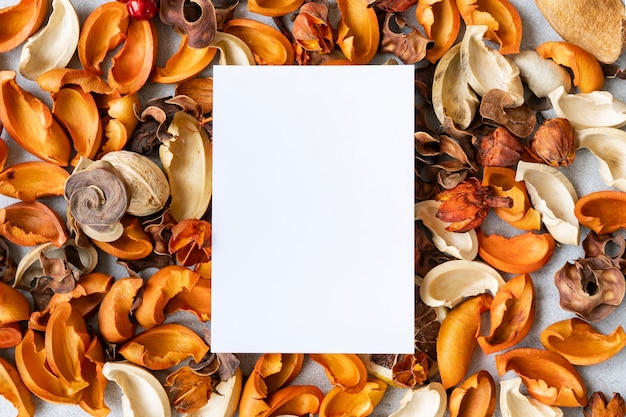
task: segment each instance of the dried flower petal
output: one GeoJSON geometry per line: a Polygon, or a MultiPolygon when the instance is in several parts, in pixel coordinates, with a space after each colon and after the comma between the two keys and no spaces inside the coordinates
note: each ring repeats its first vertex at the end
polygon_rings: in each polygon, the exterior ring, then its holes
{"type": "Polygon", "coordinates": [[[334,46],[334,40],[332,30],[328,18],[328,4],[320,2],[309,2],[302,5],[293,23],[292,32],[295,42],[306,50],[323,54],[331,52],[334,46]]]}

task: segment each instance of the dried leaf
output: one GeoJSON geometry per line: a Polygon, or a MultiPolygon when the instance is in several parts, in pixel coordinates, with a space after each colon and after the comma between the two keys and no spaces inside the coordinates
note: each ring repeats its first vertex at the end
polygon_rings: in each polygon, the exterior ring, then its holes
{"type": "Polygon", "coordinates": [[[400,17],[391,13],[387,13],[385,19],[382,30],[381,51],[395,54],[405,64],[413,64],[419,62],[426,56],[427,50],[432,44],[432,41],[422,35],[417,28],[413,27],[400,17]],[[392,16],[396,25],[400,31],[393,31],[390,24],[392,16]],[[407,33],[403,32],[406,26],[410,31],[407,33]]]}

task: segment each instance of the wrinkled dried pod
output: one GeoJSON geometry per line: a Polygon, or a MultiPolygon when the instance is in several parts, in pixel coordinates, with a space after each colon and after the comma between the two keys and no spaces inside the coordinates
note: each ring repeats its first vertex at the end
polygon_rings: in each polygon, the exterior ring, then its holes
{"type": "Polygon", "coordinates": [[[173,25],[187,35],[189,46],[193,48],[204,48],[208,46],[213,42],[217,29],[217,21],[215,9],[212,1],[208,0],[196,0],[187,2],[182,0],[163,0],[160,4],[159,12],[160,20],[167,25],[173,25]]]}
{"type": "Polygon", "coordinates": [[[377,17],[374,9],[368,7],[367,0],[338,0],[337,3],[341,16],[337,29],[337,34],[336,43],[342,51],[346,58],[354,64],[366,64],[370,62],[376,54],[379,43],[379,27],[377,17]]]}
{"type": "Polygon", "coordinates": [[[499,399],[500,411],[504,417],[562,417],[563,413],[560,408],[543,404],[531,396],[525,395],[520,392],[520,386],[522,382],[521,378],[517,377],[500,381],[500,390],[499,399]]]}
{"type": "Polygon", "coordinates": [[[518,66],[522,80],[537,97],[542,98],[546,97],[557,88],[562,87],[565,92],[569,92],[572,87],[572,82],[571,77],[566,69],[553,61],[542,57],[535,50],[523,50],[517,54],[509,55],[510,59],[518,66]]]}
{"type": "Polygon", "coordinates": [[[500,44],[499,52],[502,54],[515,54],[519,52],[522,38],[522,21],[520,16],[515,7],[507,0],[462,0],[456,2],[460,13],[466,25],[486,25],[488,29],[485,34],[486,38],[500,44]]]}
{"type": "Polygon", "coordinates": [[[492,416],[495,410],[496,404],[496,386],[492,376],[489,372],[482,370],[466,378],[461,384],[451,392],[449,402],[450,416],[455,417],[469,415],[492,416]]]}
{"type": "MultiPolygon", "coordinates": [[[[519,139],[512,134],[507,128],[500,126],[488,134],[477,139],[478,144],[477,161],[482,167],[509,167],[514,165],[521,160],[524,148],[519,139]]],[[[503,210],[508,210],[505,208],[497,208],[496,211],[503,210]]],[[[490,184],[483,179],[483,185],[490,184]]]]}
{"type": "Polygon", "coordinates": [[[411,390],[407,390],[400,400],[399,408],[388,417],[412,417],[416,416],[425,417],[443,417],[447,408],[447,395],[442,384],[438,382],[434,382],[427,385],[411,390]]]}
{"type": "Polygon", "coordinates": [[[454,260],[440,264],[429,271],[424,277],[420,289],[420,296],[423,302],[432,307],[444,306],[452,308],[466,298],[484,293],[488,291],[492,294],[496,294],[501,287],[505,285],[505,281],[495,269],[484,263],[476,261],[454,260]]]}
{"type": "Polygon", "coordinates": [[[616,267],[610,259],[602,254],[592,258],[578,259],[570,263],[566,263],[555,275],[555,284],[559,292],[561,308],[574,312],[583,319],[594,322],[606,318],[623,300],[626,290],[626,283],[620,269],[616,267]]]}
{"type": "Polygon", "coordinates": [[[334,46],[334,40],[332,30],[328,18],[328,3],[309,2],[302,5],[293,23],[292,32],[296,44],[308,51],[317,52],[324,54],[330,53],[334,46]]]}
{"type": "Polygon", "coordinates": [[[620,129],[612,128],[587,128],[589,129],[576,130],[575,135],[576,143],[578,148],[586,148],[597,158],[598,164],[598,171],[602,179],[606,185],[626,191],[626,132],[620,129]]]}
{"type": "Polygon", "coordinates": [[[52,0],[52,12],[46,25],[27,40],[22,49],[19,61],[19,72],[23,77],[33,80],[50,69],[67,67],[77,47],[80,29],[78,16],[70,0],[52,0]]]}
{"type": "Polygon", "coordinates": [[[213,77],[208,77],[206,78],[195,78],[182,82],[175,87],[175,95],[185,95],[189,97],[200,105],[202,109],[202,113],[205,114],[212,112],[213,108],[213,77]]]}
{"type": "Polygon", "coordinates": [[[565,118],[556,117],[545,120],[541,125],[532,138],[530,145],[530,152],[536,159],[554,167],[567,166],[575,159],[574,130],[569,120],[565,118]]]}
{"type": "Polygon", "coordinates": [[[0,209],[0,236],[4,236],[8,240],[13,243],[22,246],[34,246],[43,243],[51,242],[55,246],[59,247],[64,244],[67,239],[67,232],[58,214],[44,204],[35,201],[30,203],[24,202],[17,202],[0,209]]]}
{"type": "Polygon", "coordinates": [[[16,164],[9,167],[0,172],[0,194],[27,202],[35,201],[36,199],[63,195],[64,184],[69,175],[67,171],[55,164],[42,161],[31,161],[16,164]]]}
{"type": "Polygon", "coordinates": [[[509,93],[505,91],[497,89],[492,89],[482,97],[480,107],[480,113],[483,118],[492,121],[501,126],[503,126],[514,135],[521,138],[526,138],[534,131],[537,121],[536,113],[527,105],[516,106],[509,93]]]}
{"type": "Polygon", "coordinates": [[[614,391],[612,399],[607,402],[605,395],[601,391],[596,391],[590,396],[588,404],[583,409],[583,417],[590,417],[602,416],[607,417],[622,417],[626,415],[626,402],[620,394],[614,391]]]}
{"type": "Polygon", "coordinates": [[[422,34],[417,28],[411,25],[399,16],[392,13],[387,13],[382,26],[382,37],[380,43],[380,52],[387,53],[391,53],[398,57],[404,64],[414,64],[423,60],[426,55],[428,48],[434,43],[422,34]]]}
{"type": "Polygon", "coordinates": [[[22,0],[14,4],[0,9],[0,25],[3,29],[0,35],[0,53],[9,51],[15,48],[23,42],[40,27],[47,15],[49,5],[49,1],[39,0],[22,0]]]}
{"type": "Polygon", "coordinates": [[[537,47],[536,50],[542,58],[549,58],[553,60],[558,64],[562,65],[571,69],[573,73],[573,84],[583,93],[588,93],[602,88],[604,84],[604,74],[601,66],[594,56],[585,50],[569,42],[564,42],[555,41],[551,42],[545,42],[537,47]]]}

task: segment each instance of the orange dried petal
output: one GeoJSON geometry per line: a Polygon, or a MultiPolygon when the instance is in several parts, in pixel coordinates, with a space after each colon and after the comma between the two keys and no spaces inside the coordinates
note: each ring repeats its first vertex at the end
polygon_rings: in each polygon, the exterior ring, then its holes
{"type": "Polygon", "coordinates": [[[461,17],[455,0],[419,0],[417,4],[416,13],[416,17],[418,21],[422,26],[426,35],[430,39],[434,41],[434,46],[426,51],[426,58],[429,62],[434,63],[446,53],[452,46],[456,40],[460,29],[460,25],[461,17]]]}
{"type": "Polygon", "coordinates": [[[510,279],[494,296],[490,309],[491,330],[489,335],[478,337],[478,342],[485,354],[489,354],[509,348],[520,342],[528,333],[534,321],[535,312],[534,289],[532,278],[527,273],[510,279]]]}
{"type": "Polygon", "coordinates": [[[536,47],[536,51],[544,58],[550,58],[555,62],[571,69],[574,76],[573,83],[582,93],[586,93],[599,90],[604,86],[604,74],[601,66],[595,57],[585,50],[571,43],[562,41],[556,42],[546,42],[536,47]]]}
{"type": "MultiPolygon", "coordinates": [[[[0,138],[0,170],[4,169],[8,156],[8,151],[9,153],[8,147],[3,139],[0,138]]],[[[0,123],[0,135],[3,131],[3,128],[1,120],[0,123]]]]}
{"type": "Polygon", "coordinates": [[[157,44],[156,28],[153,21],[145,19],[141,20],[135,19],[131,19],[127,29],[126,38],[125,42],[122,48],[112,59],[112,65],[108,75],[108,81],[111,86],[116,89],[123,95],[135,93],[141,89],[148,80],[156,62],[157,44]]]}
{"type": "Polygon", "coordinates": [[[109,415],[110,410],[106,405],[104,400],[107,381],[102,372],[105,360],[104,349],[98,338],[94,336],[85,354],[85,358],[82,363],[82,372],[84,379],[90,384],[81,393],[81,398],[79,402],[79,406],[90,415],[96,417],[105,417],[109,415]]]}
{"type": "Polygon", "coordinates": [[[357,354],[310,354],[309,357],[322,366],[331,384],[340,386],[348,393],[356,393],[361,391],[367,382],[368,375],[367,370],[363,362],[357,354]]]}
{"type": "Polygon", "coordinates": [[[168,59],[164,67],[156,67],[153,72],[150,78],[151,82],[167,84],[180,82],[191,79],[206,69],[216,55],[218,49],[209,46],[204,48],[191,48],[188,44],[188,39],[187,35],[183,35],[177,52],[168,59]]]}
{"type": "Polygon", "coordinates": [[[41,26],[47,15],[49,7],[49,2],[42,0],[21,0],[16,4],[0,9],[0,52],[6,52],[15,48],[23,42],[41,26]]]}
{"type": "Polygon", "coordinates": [[[0,325],[0,349],[11,348],[17,346],[21,342],[22,338],[22,328],[18,322],[4,325],[0,325]]]}
{"type": "Polygon", "coordinates": [[[250,12],[273,17],[282,16],[295,11],[304,3],[304,0],[248,0],[248,9],[250,12]]]}
{"type": "Polygon", "coordinates": [[[43,161],[30,161],[16,164],[9,167],[0,172],[0,193],[6,196],[18,199],[27,202],[32,202],[39,198],[43,198],[63,195],[65,180],[69,177],[69,173],[64,169],[54,164],[43,161]]]}
{"type": "Polygon", "coordinates": [[[118,151],[123,149],[132,133],[139,122],[134,112],[134,108],[139,108],[140,104],[137,94],[130,94],[120,97],[111,99],[107,102],[108,108],[108,116],[103,124],[105,125],[104,135],[106,139],[103,144],[99,156],[111,151],[118,151]]]}
{"type": "Polygon", "coordinates": [[[626,334],[621,326],[617,327],[611,334],[607,335],[601,333],[590,324],[578,318],[572,318],[554,323],[543,330],[540,335],[541,344],[548,350],[555,352],[563,356],[573,365],[594,365],[609,359],[621,351],[626,345],[626,334]]]}
{"type": "Polygon", "coordinates": [[[496,366],[499,376],[504,375],[507,371],[512,370],[521,378],[530,395],[542,403],[547,405],[569,407],[585,406],[588,402],[587,389],[578,371],[562,356],[556,353],[536,348],[520,348],[511,350],[496,356],[496,366]]]}
{"type": "Polygon", "coordinates": [[[348,60],[355,64],[366,64],[370,62],[376,54],[379,44],[380,37],[378,20],[374,9],[368,6],[368,0],[338,0],[337,3],[341,16],[337,29],[337,38],[336,43],[340,48],[348,60]]]}
{"type": "Polygon", "coordinates": [[[450,411],[450,417],[465,416],[493,416],[496,404],[496,388],[494,380],[490,373],[486,371],[480,371],[466,378],[458,387],[454,389],[450,395],[448,407],[450,411]]]}
{"type": "Polygon", "coordinates": [[[59,247],[63,245],[67,239],[67,233],[61,219],[54,211],[44,204],[36,202],[18,202],[0,209],[0,235],[4,237],[11,242],[21,246],[33,246],[41,243],[52,242],[55,246],[59,247]]]}
{"type": "Polygon", "coordinates": [[[252,52],[258,65],[287,65],[294,63],[294,53],[292,45],[286,37],[278,30],[273,27],[261,22],[252,19],[240,18],[228,20],[224,25],[223,31],[236,36],[244,41],[248,46],[252,52]]]}
{"type": "Polygon", "coordinates": [[[69,139],[62,127],[54,118],[50,110],[43,102],[27,91],[21,88],[15,81],[16,73],[12,71],[0,71],[0,119],[4,127],[11,136],[23,149],[42,160],[66,167],[70,156],[71,148],[69,139]]]}
{"type": "Polygon", "coordinates": [[[442,383],[446,389],[451,387],[462,381],[470,367],[472,355],[477,342],[476,338],[480,331],[480,314],[489,309],[492,301],[492,296],[488,294],[483,294],[468,299],[454,307],[443,320],[439,332],[436,345],[438,367],[442,383]]]}
{"type": "Polygon", "coordinates": [[[200,277],[197,273],[189,269],[179,265],[171,265],[161,269],[149,278],[146,282],[142,298],[142,302],[135,311],[135,318],[140,325],[145,328],[150,328],[162,323],[165,319],[164,310],[168,302],[177,294],[185,290],[189,291],[195,286],[200,277]]]}
{"type": "Polygon", "coordinates": [[[141,259],[152,253],[153,246],[149,237],[144,230],[136,217],[127,215],[123,217],[122,222],[124,229],[122,235],[117,240],[110,242],[104,242],[92,240],[95,246],[112,256],[127,260],[134,260],[141,259]]]}
{"type": "Polygon", "coordinates": [[[0,282],[0,307],[0,325],[4,325],[17,322],[19,321],[28,320],[31,310],[29,302],[23,294],[19,291],[6,283],[0,282]]]}
{"type": "Polygon", "coordinates": [[[12,404],[17,410],[17,417],[34,417],[35,409],[30,392],[23,382],[18,371],[11,363],[0,357],[0,394],[12,404]]]}
{"type": "Polygon", "coordinates": [[[62,88],[69,85],[78,86],[86,93],[109,94],[114,90],[101,78],[97,75],[91,72],[81,69],[59,68],[46,71],[35,80],[41,89],[53,93],[57,92],[62,88]]]}
{"type": "Polygon", "coordinates": [[[168,243],[168,250],[171,255],[175,254],[178,263],[185,266],[190,266],[200,262],[205,262],[211,259],[211,223],[200,219],[184,219],[171,228],[172,234],[168,243]]]}
{"type": "Polygon", "coordinates": [[[576,203],[574,209],[574,213],[582,225],[589,228],[598,234],[610,234],[622,228],[626,227],[626,192],[620,191],[609,190],[605,191],[596,191],[583,196],[576,203]]]}
{"type": "Polygon", "coordinates": [[[277,391],[268,399],[269,410],[263,415],[268,417],[290,415],[302,415],[317,414],[324,396],[323,392],[317,386],[307,385],[297,385],[295,386],[288,386],[277,391]]]}
{"type": "Polygon", "coordinates": [[[488,236],[480,232],[477,235],[479,244],[478,251],[479,256],[487,263],[499,270],[510,273],[519,274],[534,272],[543,267],[551,258],[555,248],[555,239],[548,233],[537,233],[529,232],[511,237],[509,238],[501,235],[493,234],[488,236]]]}
{"type": "Polygon", "coordinates": [[[173,297],[166,305],[166,314],[172,314],[177,311],[188,311],[194,314],[200,321],[209,321],[211,318],[211,281],[212,280],[200,277],[191,290],[184,289],[173,297]]]}
{"type": "Polygon", "coordinates": [[[519,54],[522,36],[522,23],[521,18],[515,7],[507,0],[457,0],[457,4],[460,13],[466,25],[486,25],[488,29],[485,36],[490,40],[500,43],[500,53],[505,54],[519,54]]]}
{"type": "Polygon", "coordinates": [[[117,344],[122,343],[133,337],[136,327],[136,323],[132,321],[130,316],[132,307],[136,297],[144,282],[142,278],[133,278],[129,277],[116,280],[109,291],[102,300],[98,314],[98,328],[102,336],[107,342],[117,344]]]}
{"type": "Polygon", "coordinates": [[[77,48],[79,59],[84,69],[97,75],[102,75],[101,65],[105,58],[108,52],[112,50],[119,45],[125,40],[128,26],[130,21],[126,5],[122,3],[111,1],[113,2],[107,2],[96,8],[89,14],[82,27],[77,48]]]}
{"type": "Polygon", "coordinates": [[[151,370],[163,370],[176,365],[187,358],[191,357],[198,363],[207,352],[209,348],[199,336],[187,327],[173,323],[157,325],[139,334],[121,346],[119,353],[130,362],[147,368],[151,370]]]}
{"type": "Polygon", "coordinates": [[[165,383],[166,386],[170,387],[170,392],[174,397],[171,402],[178,413],[191,413],[206,405],[213,391],[213,381],[211,375],[202,375],[195,372],[188,366],[183,366],[167,376],[165,383]]]}
{"type": "Polygon", "coordinates": [[[387,386],[384,382],[376,379],[370,379],[360,392],[352,394],[348,393],[338,386],[330,390],[325,396],[320,406],[319,417],[327,417],[347,415],[358,417],[364,417],[370,415],[375,407],[382,399],[386,390],[387,386]]]}
{"type": "Polygon", "coordinates": [[[512,226],[518,229],[528,231],[537,231],[541,229],[541,213],[533,208],[531,206],[526,212],[526,213],[522,219],[508,223],[512,226]]]}
{"type": "Polygon", "coordinates": [[[522,219],[530,208],[530,201],[524,181],[515,181],[516,171],[510,168],[486,166],[484,170],[482,185],[491,187],[493,194],[500,197],[510,197],[512,200],[512,207],[497,207],[493,209],[495,213],[504,220],[510,223],[518,221],[522,219]]]}
{"type": "Polygon", "coordinates": [[[79,86],[62,87],[58,92],[52,94],[53,102],[53,106],[52,113],[65,128],[70,135],[76,154],[70,163],[75,166],[81,157],[92,159],[95,157],[100,145],[102,137],[102,125],[98,108],[94,99],[91,94],[84,92],[79,86]]]}

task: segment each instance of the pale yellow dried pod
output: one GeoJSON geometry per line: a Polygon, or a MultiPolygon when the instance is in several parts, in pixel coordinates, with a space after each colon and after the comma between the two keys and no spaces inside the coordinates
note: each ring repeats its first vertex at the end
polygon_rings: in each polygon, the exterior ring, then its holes
{"type": "Polygon", "coordinates": [[[588,93],[568,94],[564,88],[558,87],[548,95],[552,104],[557,117],[567,118],[575,129],[581,129],[595,127],[611,127],[618,128],[626,125],[626,103],[614,97],[610,92],[597,90],[588,93]]]}
{"type": "Polygon", "coordinates": [[[575,138],[577,148],[586,148],[598,159],[598,171],[605,185],[626,191],[626,132],[620,129],[608,127],[575,130],[575,138]]]}
{"type": "Polygon", "coordinates": [[[399,409],[393,413],[388,417],[411,417],[415,416],[426,417],[444,417],[447,406],[447,395],[445,389],[441,383],[437,382],[433,382],[429,384],[412,390],[407,390],[400,400],[399,409]]]}
{"type": "Polygon", "coordinates": [[[232,34],[218,31],[213,41],[210,46],[219,50],[220,51],[219,62],[220,65],[256,65],[254,57],[249,47],[243,40],[232,34]]]}
{"type": "Polygon", "coordinates": [[[517,377],[500,381],[500,392],[499,396],[500,410],[503,417],[563,417],[563,411],[558,407],[543,404],[534,398],[530,396],[525,395],[520,392],[521,378],[517,377]]]}
{"type": "Polygon", "coordinates": [[[536,96],[542,98],[547,96],[558,87],[563,87],[564,91],[570,91],[572,87],[572,79],[567,69],[550,59],[543,58],[534,50],[523,50],[517,54],[513,54],[508,57],[518,66],[522,80],[536,96]]]}

